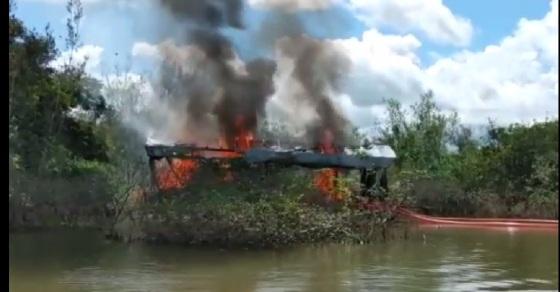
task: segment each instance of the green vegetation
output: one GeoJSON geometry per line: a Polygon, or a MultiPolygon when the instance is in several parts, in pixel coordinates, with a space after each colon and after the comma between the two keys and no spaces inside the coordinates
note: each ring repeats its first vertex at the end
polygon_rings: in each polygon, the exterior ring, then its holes
{"type": "MultiPolygon", "coordinates": [[[[126,150],[122,137],[131,138],[119,124],[117,115],[106,103],[101,93],[102,83],[84,73],[85,63],[77,62],[70,57],[58,70],[50,65],[59,55],[55,47],[55,40],[47,26],[43,34],[28,29],[13,15],[14,3],[10,0],[9,38],[9,169],[10,227],[28,226],[75,225],[98,225],[111,216],[115,197],[129,175],[124,173],[122,165],[127,165],[138,159],[126,150]]],[[[66,39],[66,48],[73,53],[78,45],[77,24],[82,14],[80,1],[68,1],[67,9],[70,16],[67,23],[69,33],[66,39]]]]}
{"type": "Polygon", "coordinates": [[[352,201],[327,206],[318,205],[313,196],[317,192],[310,183],[311,179],[310,172],[304,169],[286,169],[277,171],[269,176],[256,179],[248,174],[240,174],[234,182],[201,185],[193,184],[187,190],[165,197],[160,201],[134,208],[133,214],[117,224],[114,235],[129,240],[143,239],[148,241],[182,243],[193,245],[237,247],[277,247],[303,243],[335,242],[340,243],[366,243],[396,236],[402,236],[403,229],[388,229],[386,223],[391,219],[391,214],[382,212],[370,212],[353,207],[352,201]]]}
{"type": "Polygon", "coordinates": [[[470,216],[558,218],[558,121],[535,122],[531,125],[514,124],[507,127],[498,127],[491,123],[488,127],[486,137],[477,139],[472,136],[470,129],[459,124],[456,114],[445,114],[434,104],[432,92],[421,96],[420,101],[411,108],[412,119],[407,120],[405,112],[397,101],[392,100],[388,102],[389,120],[383,131],[382,140],[393,147],[399,158],[397,165],[392,175],[394,195],[403,196],[409,199],[412,204],[426,212],[439,215],[470,216]]]}
{"type": "MultiPolygon", "coordinates": [[[[294,169],[273,174],[263,183],[242,179],[234,183],[200,187],[192,186],[180,193],[147,203],[140,203],[136,195],[149,188],[149,172],[142,147],[144,141],[134,133],[121,125],[119,113],[106,103],[102,83],[84,72],[84,64],[71,59],[56,70],[50,65],[59,55],[55,47],[55,41],[47,26],[44,33],[29,30],[13,14],[14,4],[10,1],[9,38],[9,147],[10,181],[9,192],[10,228],[57,226],[61,225],[109,227],[115,236],[161,241],[177,241],[191,244],[282,245],[301,242],[336,241],[368,242],[384,234],[389,214],[361,211],[356,208],[352,196],[339,204],[325,206],[316,199],[317,191],[310,185],[312,178],[294,169]]],[[[389,119],[380,139],[393,147],[399,158],[390,176],[390,196],[436,215],[500,216],[558,218],[558,120],[500,128],[490,123],[486,137],[480,139],[472,137],[469,128],[460,125],[456,114],[445,114],[436,107],[431,93],[423,95],[409,116],[397,101],[387,101],[389,119]]],[[[83,10],[78,0],[71,0],[67,7],[69,11],[67,49],[72,52],[79,46],[77,26],[83,10]]],[[[343,181],[344,193],[356,193],[354,181],[343,181]]],[[[271,129],[290,139],[285,129],[279,126],[271,129]]]]}

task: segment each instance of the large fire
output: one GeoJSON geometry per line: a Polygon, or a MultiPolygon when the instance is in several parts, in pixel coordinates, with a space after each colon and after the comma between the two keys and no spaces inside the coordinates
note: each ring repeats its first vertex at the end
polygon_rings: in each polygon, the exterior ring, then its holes
{"type": "Polygon", "coordinates": [[[157,182],[160,189],[164,190],[168,190],[172,189],[185,187],[192,178],[195,172],[199,166],[197,161],[193,159],[174,159],[166,166],[160,166],[156,174],[157,178],[157,182]]]}
{"type": "MultiPolygon", "coordinates": [[[[226,135],[221,136],[217,141],[218,151],[201,150],[192,153],[193,156],[199,158],[214,158],[227,159],[238,158],[245,152],[255,146],[255,141],[253,132],[247,128],[243,116],[238,116],[235,120],[235,137],[229,141],[226,139],[226,135]]],[[[157,181],[158,185],[161,190],[168,190],[182,188],[186,186],[191,180],[199,165],[196,159],[173,159],[170,164],[157,166],[157,181]]],[[[228,162],[222,162],[219,166],[226,171],[223,181],[232,181],[234,177],[228,162]]]]}
{"type": "Polygon", "coordinates": [[[234,123],[235,131],[235,136],[231,139],[227,139],[226,135],[222,135],[218,140],[218,148],[229,149],[233,151],[227,151],[220,153],[220,157],[227,158],[232,158],[241,156],[242,153],[250,149],[255,146],[255,141],[253,132],[246,127],[245,123],[245,119],[241,116],[237,116],[234,123]]]}
{"type": "Polygon", "coordinates": [[[319,171],[315,176],[313,181],[315,186],[321,193],[321,194],[325,196],[328,201],[337,201],[343,199],[340,193],[336,191],[336,179],[338,175],[337,170],[330,168],[328,169],[324,169],[319,171]]]}
{"type": "MultiPolygon", "coordinates": [[[[233,140],[233,144],[228,142],[225,136],[220,137],[217,143],[219,151],[201,150],[192,153],[193,159],[176,159],[168,160],[169,163],[165,164],[165,161],[161,161],[157,168],[156,177],[158,185],[161,190],[167,190],[183,188],[191,181],[199,166],[197,158],[213,158],[230,159],[239,157],[245,152],[255,146],[255,141],[253,132],[245,127],[243,116],[239,116],[235,123],[236,135],[233,140]]],[[[315,175],[313,182],[316,187],[325,198],[329,201],[339,201],[343,199],[343,195],[341,191],[337,190],[337,178],[339,173],[336,169],[331,168],[318,171],[315,175]]],[[[324,154],[335,154],[338,152],[335,146],[334,136],[331,131],[325,130],[318,146],[320,152],[324,154]]],[[[233,181],[234,177],[228,161],[224,160],[219,165],[225,172],[224,181],[233,181]]]]}
{"type": "Polygon", "coordinates": [[[234,139],[234,149],[239,151],[244,152],[248,150],[254,146],[254,136],[252,132],[246,127],[245,122],[245,118],[239,114],[235,120],[236,135],[234,139]]]}
{"type": "MultiPolygon", "coordinates": [[[[338,175],[338,171],[335,169],[330,168],[319,171],[315,176],[313,182],[315,186],[328,201],[339,201],[343,199],[343,195],[342,192],[338,191],[336,183],[338,175]]],[[[319,151],[324,154],[336,154],[337,150],[334,143],[334,137],[331,131],[325,130],[319,146],[319,151]]]]}

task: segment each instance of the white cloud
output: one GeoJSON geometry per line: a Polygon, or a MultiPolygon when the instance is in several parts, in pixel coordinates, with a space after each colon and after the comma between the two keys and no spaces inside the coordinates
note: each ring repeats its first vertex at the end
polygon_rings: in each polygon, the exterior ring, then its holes
{"type": "Polygon", "coordinates": [[[395,98],[401,100],[410,99],[415,93],[423,90],[419,81],[421,75],[420,62],[415,52],[421,45],[420,41],[410,34],[402,36],[394,35],[384,35],[374,29],[372,29],[363,33],[361,39],[354,38],[334,40],[333,42],[339,46],[341,50],[347,53],[353,64],[353,71],[347,76],[346,91],[351,97],[354,103],[359,106],[369,106],[381,103],[384,98],[395,98]]]}
{"type": "MultiPolygon", "coordinates": [[[[51,4],[65,4],[69,1],[67,0],[21,0],[19,1],[26,2],[39,2],[51,4]]],[[[106,0],[81,0],[82,4],[86,5],[87,4],[94,4],[102,2],[110,2],[106,0]]]]}
{"type": "Polygon", "coordinates": [[[249,5],[255,8],[260,9],[269,9],[280,10],[290,12],[295,12],[301,10],[323,10],[328,8],[332,6],[338,0],[248,0],[249,5]]]}
{"type": "Polygon", "coordinates": [[[356,14],[358,18],[371,27],[386,26],[396,29],[401,32],[421,32],[434,41],[444,44],[450,44],[458,46],[465,46],[469,44],[471,40],[473,32],[473,28],[469,20],[452,13],[449,8],[444,5],[441,0],[401,0],[397,1],[391,0],[348,0],[347,6],[356,14]]]}
{"type": "MultiPolygon", "coordinates": [[[[81,0],[81,2],[84,6],[103,5],[110,5],[114,7],[139,7],[138,4],[142,4],[153,0],[81,0]]],[[[22,2],[37,3],[44,3],[56,5],[65,5],[69,0],[18,0],[22,2]]]]}
{"type": "Polygon", "coordinates": [[[132,51],[132,56],[146,57],[153,58],[159,58],[161,57],[157,45],[155,45],[145,42],[137,42],[133,44],[132,51]]]}
{"type": "Polygon", "coordinates": [[[504,122],[527,121],[533,118],[541,119],[547,116],[558,116],[558,1],[552,1],[550,11],[542,20],[520,20],[516,31],[496,45],[487,46],[483,51],[477,52],[465,51],[449,58],[441,59],[425,70],[424,82],[428,87],[432,88],[445,106],[456,108],[464,119],[474,122],[484,122],[488,116],[494,116],[504,122]]]}
{"type": "Polygon", "coordinates": [[[51,62],[51,66],[58,69],[62,68],[65,64],[69,64],[70,60],[73,64],[78,64],[83,62],[87,62],[85,68],[86,72],[91,74],[98,73],[99,66],[104,48],[99,46],[93,45],[85,45],[76,49],[73,53],[70,51],[65,51],[61,53],[59,57],[51,62]]]}
{"type": "Polygon", "coordinates": [[[418,100],[420,94],[429,89],[433,89],[437,103],[445,110],[456,110],[463,122],[471,124],[485,124],[490,117],[499,123],[528,122],[534,119],[541,120],[547,117],[558,117],[558,1],[552,1],[550,11],[543,19],[533,20],[520,19],[516,30],[497,44],[491,45],[480,51],[463,51],[450,57],[441,57],[430,67],[422,67],[418,59],[417,52],[421,45],[420,41],[412,35],[384,35],[374,29],[367,31],[359,38],[331,40],[331,42],[338,44],[353,62],[354,66],[347,78],[347,86],[345,94],[337,98],[339,103],[353,122],[359,126],[367,126],[383,118],[381,102],[383,98],[395,98],[407,106],[418,100]]]}

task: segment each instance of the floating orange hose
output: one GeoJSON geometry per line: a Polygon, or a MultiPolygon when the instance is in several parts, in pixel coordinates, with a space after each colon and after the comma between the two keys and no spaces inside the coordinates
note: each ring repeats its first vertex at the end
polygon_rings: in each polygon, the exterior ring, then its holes
{"type": "Polygon", "coordinates": [[[449,226],[466,227],[496,227],[519,228],[530,228],[534,229],[536,228],[543,229],[558,230],[558,220],[532,219],[521,219],[499,218],[469,218],[447,217],[436,217],[419,214],[404,208],[396,208],[397,214],[409,220],[425,225],[449,226]]]}
{"type": "Polygon", "coordinates": [[[381,202],[374,202],[363,203],[362,207],[370,210],[385,211],[394,213],[402,218],[419,224],[425,227],[432,227],[436,228],[443,227],[460,227],[501,229],[505,228],[510,229],[512,228],[517,229],[537,229],[553,231],[558,231],[558,220],[534,219],[500,218],[472,218],[450,217],[439,217],[424,215],[414,212],[406,208],[394,206],[381,202]]]}

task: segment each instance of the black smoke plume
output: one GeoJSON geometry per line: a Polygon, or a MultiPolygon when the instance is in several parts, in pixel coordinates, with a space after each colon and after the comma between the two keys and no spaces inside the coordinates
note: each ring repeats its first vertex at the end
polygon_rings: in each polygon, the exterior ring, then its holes
{"type": "Polygon", "coordinates": [[[161,5],[171,12],[174,16],[180,20],[185,20],[194,22],[202,26],[216,28],[227,26],[238,28],[243,28],[242,19],[243,7],[243,0],[160,0],[161,5]]]}
{"type": "MultiPolygon", "coordinates": [[[[185,100],[187,119],[186,130],[191,133],[200,132],[209,132],[212,124],[217,124],[221,137],[225,139],[227,146],[234,147],[235,138],[246,132],[255,133],[259,122],[264,118],[266,101],[275,91],[273,79],[276,69],[275,61],[264,59],[258,59],[247,62],[242,69],[233,65],[238,60],[232,43],[219,29],[226,27],[242,29],[243,0],[160,0],[162,6],[181,23],[185,23],[186,46],[192,48],[192,54],[198,56],[195,52],[201,52],[202,56],[192,63],[187,74],[181,61],[174,60],[173,54],[164,55],[165,62],[162,68],[162,83],[172,97],[185,100]]],[[[348,122],[335,107],[329,95],[337,92],[341,78],[349,70],[350,61],[329,42],[316,40],[305,36],[305,29],[298,17],[292,14],[272,13],[257,33],[255,45],[270,49],[275,47],[285,56],[293,60],[295,65],[291,77],[303,87],[303,94],[296,97],[302,105],[312,108],[318,118],[310,125],[307,125],[307,139],[316,146],[323,143],[325,133],[329,133],[337,143],[343,143],[348,122]]]]}
{"type": "Polygon", "coordinates": [[[192,74],[182,74],[176,65],[163,67],[166,80],[162,80],[162,84],[168,84],[170,89],[177,89],[172,96],[187,99],[186,109],[188,118],[186,127],[190,131],[204,131],[214,117],[217,121],[222,135],[228,147],[235,147],[235,138],[245,133],[255,133],[258,125],[258,121],[265,113],[266,98],[274,93],[273,78],[276,67],[272,60],[258,59],[247,62],[243,73],[232,65],[236,60],[236,54],[231,42],[219,31],[220,27],[227,26],[237,28],[243,28],[241,19],[243,8],[241,0],[199,1],[161,0],[162,5],[167,8],[172,15],[179,19],[196,23],[197,28],[187,30],[187,43],[204,53],[203,60],[198,63],[192,74]],[[181,84],[169,84],[169,80],[175,80],[181,84]]]}
{"type": "Polygon", "coordinates": [[[317,118],[315,122],[308,126],[306,136],[314,146],[324,143],[325,135],[328,133],[335,142],[341,144],[345,143],[346,136],[345,134],[348,127],[348,122],[336,108],[329,95],[337,92],[340,86],[340,82],[349,69],[350,64],[350,60],[339,51],[332,43],[317,40],[304,36],[281,39],[277,44],[282,54],[288,57],[294,61],[294,68],[291,75],[296,80],[302,85],[304,91],[302,95],[297,97],[300,101],[305,103],[312,107],[317,114],[317,118]]]}

